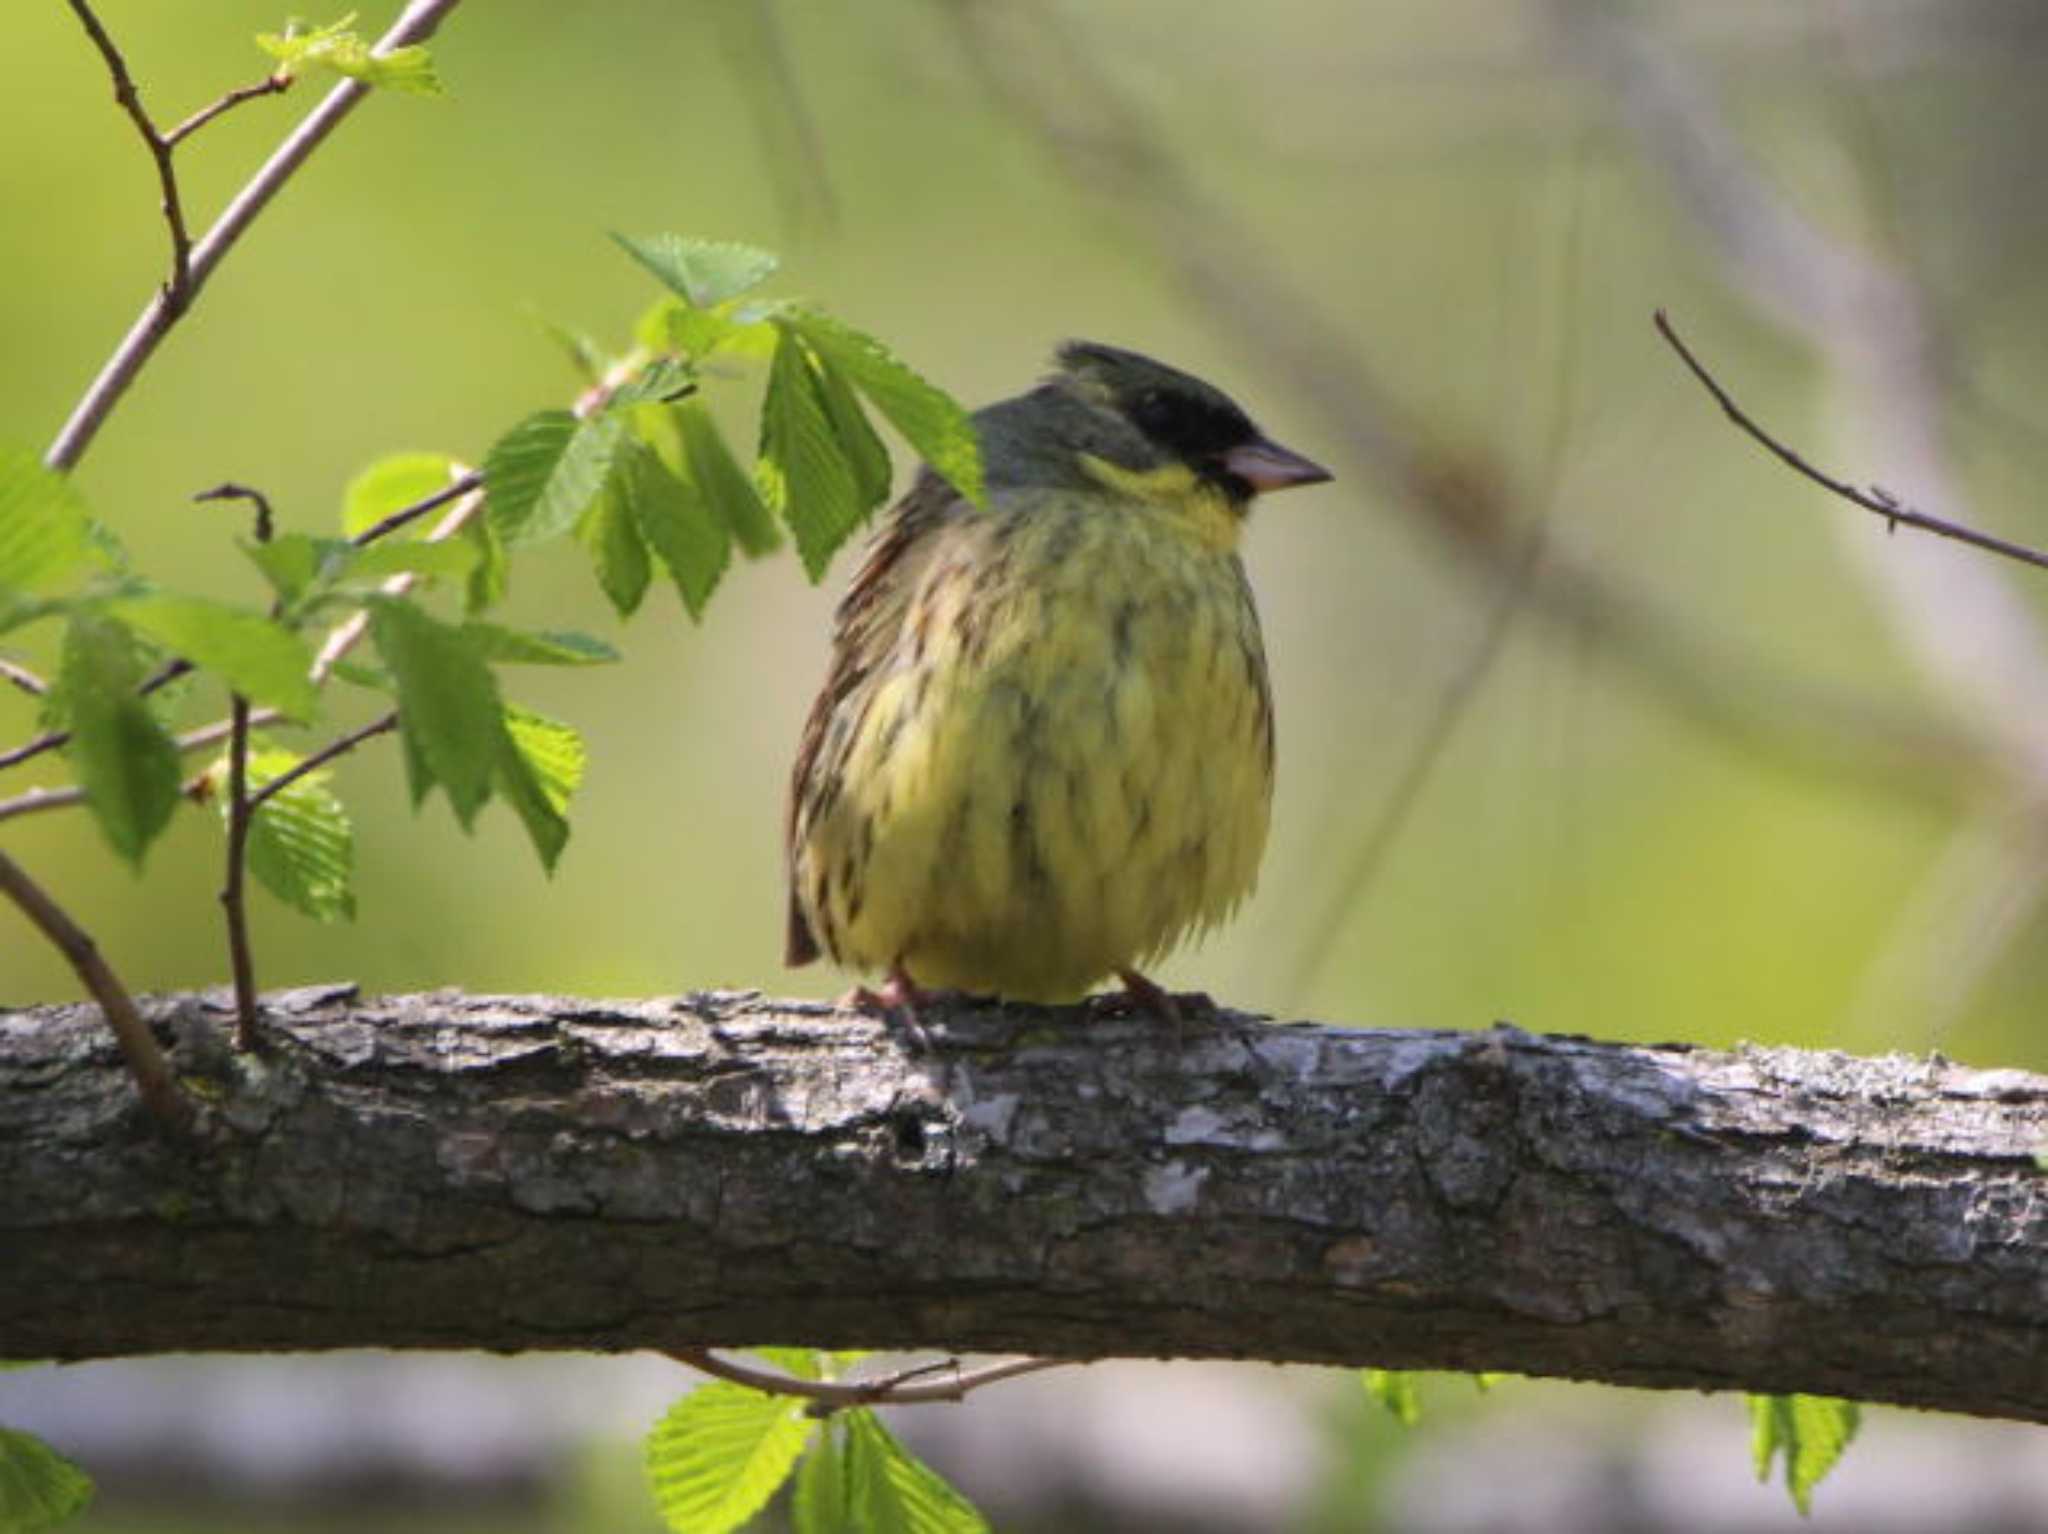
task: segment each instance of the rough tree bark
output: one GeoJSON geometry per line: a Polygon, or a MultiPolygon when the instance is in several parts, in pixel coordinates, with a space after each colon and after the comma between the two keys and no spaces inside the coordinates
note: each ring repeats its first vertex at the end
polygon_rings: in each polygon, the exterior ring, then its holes
{"type": "Polygon", "coordinates": [[[1111,1012],[940,1005],[924,1055],[872,1020],[729,993],[640,1002],[440,994],[367,1001],[334,987],[268,997],[261,1056],[231,1055],[219,1002],[167,997],[148,1006],[208,1120],[203,1139],[173,1146],[141,1112],[96,1014],[78,1006],[0,1013],[0,1356],[78,1358],[174,1350],[375,1347],[618,1349],[769,1342],[1492,1369],[1663,1387],[1806,1391],[2048,1422],[2048,1181],[2033,1155],[2048,1138],[2048,1079],[1921,1060],[1618,1046],[1497,1029],[1468,1035],[1278,1026],[1234,1012],[1193,1019],[1183,1034],[1111,1012]]]}

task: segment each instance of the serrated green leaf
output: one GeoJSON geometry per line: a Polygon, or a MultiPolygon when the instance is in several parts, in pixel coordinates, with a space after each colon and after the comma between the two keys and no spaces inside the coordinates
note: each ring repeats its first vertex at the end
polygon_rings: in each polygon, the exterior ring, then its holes
{"type": "Polygon", "coordinates": [[[677,1534],[720,1534],[739,1527],[763,1508],[789,1475],[814,1428],[799,1399],[769,1395],[721,1380],[699,1386],[670,1409],[645,1442],[645,1459],[650,1485],[663,1520],[677,1534]]]}
{"type": "Polygon", "coordinates": [[[701,495],[731,533],[744,554],[755,558],[771,553],[781,546],[781,534],[753,482],[735,459],[711,415],[700,400],[679,401],[668,413],[681,445],[689,476],[701,495]]]}
{"type": "Polygon", "coordinates": [[[105,609],[165,649],[221,677],[229,687],[259,705],[275,708],[290,719],[310,720],[318,710],[317,690],[310,677],[314,656],[301,638],[262,614],[195,597],[155,594],[109,601],[105,609]]]}
{"type": "Polygon", "coordinates": [[[679,296],[701,310],[756,287],[777,269],[780,260],[770,252],[738,243],[706,241],[665,233],[632,238],[613,232],[613,241],[679,296]]]}
{"type": "Polygon", "coordinates": [[[670,294],[665,294],[644,312],[635,324],[635,340],[652,351],[677,353],[698,362],[724,349],[738,330],[733,321],[720,309],[700,309],[670,294]]]}
{"type": "MultiPolygon", "coordinates": [[[[400,452],[379,458],[360,471],[343,491],[342,522],[345,535],[353,539],[390,516],[447,489],[461,473],[453,458],[446,454],[430,452],[400,452]]],[[[412,526],[423,528],[424,518],[412,526]]]]}
{"type": "Polygon", "coordinates": [[[472,516],[464,525],[459,537],[476,551],[477,557],[464,588],[463,609],[466,615],[472,616],[488,610],[504,597],[509,583],[509,558],[503,542],[487,516],[472,516]]]}
{"type": "Polygon", "coordinates": [[[820,580],[832,556],[858,526],[863,510],[857,475],[834,431],[803,338],[793,329],[784,328],[774,354],[761,422],[761,451],[755,474],[763,500],[791,530],[807,574],[813,582],[820,580]]]}
{"type": "Polygon", "coordinates": [[[41,594],[100,563],[88,510],[69,478],[46,469],[32,453],[16,447],[0,447],[0,586],[15,594],[41,594]]]}
{"type": "Polygon", "coordinates": [[[324,27],[302,31],[296,21],[282,34],[257,34],[256,45],[279,62],[279,73],[294,76],[310,68],[323,68],[374,87],[412,94],[434,96],[445,94],[427,48],[416,45],[394,49],[380,55],[372,52],[371,45],[351,29],[356,13],[324,27]]]}
{"type": "Polygon", "coordinates": [[[280,535],[267,542],[237,540],[238,546],[263,575],[286,607],[294,606],[316,587],[332,579],[350,564],[356,551],[344,540],[295,533],[280,535]]]}
{"type": "Polygon", "coordinates": [[[1787,1488],[1800,1515],[1810,1515],[1813,1491],[1837,1463],[1860,1427],[1860,1407],[1856,1402],[1800,1394],[1782,1395],[1750,1394],[1747,1399],[1752,1425],[1752,1458],[1758,1481],[1768,1481],[1774,1460],[1783,1453],[1787,1488]]]}
{"type": "Polygon", "coordinates": [[[492,664],[534,664],[560,666],[584,666],[617,662],[621,658],[617,649],[594,637],[577,631],[534,631],[518,630],[491,623],[472,621],[463,625],[463,632],[481,657],[492,664]]]}
{"type": "Polygon", "coordinates": [[[651,403],[663,403],[683,397],[695,389],[692,371],[676,358],[664,356],[655,358],[624,384],[612,392],[607,401],[607,408],[618,409],[651,403]]]}
{"type": "Polygon", "coordinates": [[[384,668],[344,659],[336,661],[330,666],[330,675],[340,681],[388,695],[395,695],[396,683],[384,668]]]}
{"type": "Polygon", "coordinates": [[[641,603],[653,572],[647,545],[622,494],[615,484],[599,497],[578,525],[578,537],[589,553],[599,585],[622,618],[631,615],[641,603]]]}
{"type": "Polygon", "coordinates": [[[487,457],[484,471],[488,497],[486,511],[499,537],[509,548],[537,542],[569,532],[604,488],[625,430],[623,419],[607,413],[579,423],[568,411],[550,410],[533,414],[499,439],[487,457]]]}
{"type": "Polygon", "coordinates": [[[821,364],[817,371],[820,393],[839,443],[854,469],[864,517],[887,499],[892,481],[892,469],[887,449],[874,431],[845,377],[829,364],[821,364]]]}
{"type": "Polygon", "coordinates": [[[1361,1370],[1361,1380],[1368,1394],[1404,1427],[1414,1427],[1421,1418],[1421,1403],[1418,1380],[1412,1372],[1377,1369],[1361,1370]]]}
{"type": "Polygon", "coordinates": [[[987,505],[979,441],[968,413],[956,401],[907,366],[875,338],[815,309],[791,309],[777,323],[799,330],[819,356],[858,387],[936,472],[977,505],[987,505]]]}
{"type": "Polygon", "coordinates": [[[986,1534],[989,1525],[971,1503],[900,1444],[871,1409],[857,1408],[840,1414],[848,1445],[848,1482],[862,1534],[986,1534]]]}
{"type": "Polygon", "coordinates": [[[643,537],[667,568],[692,620],[698,619],[730,561],[730,536],[693,487],[675,475],[652,447],[637,438],[628,443],[616,488],[643,537]]]}
{"type": "Polygon", "coordinates": [[[551,873],[570,836],[565,810],[583,775],[587,755],[582,738],[572,727],[516,706],[506,706],[497,782],[525,826],[547,873],[551,873]]]}
{"type": "MultiPolygon", "coordinates": [[[[303,775],[265,801],[251,818],[246,851],[248,870],[281,901],[316,921],[354,920],[355,908],[352,886],[354,847],[352,822],[346,810],[327,785],[331,775],[323,769],[303,775]]],[[[302,758],[288,750],[268,749],[252,753],[247,761],[248,783],[252,794],[297,766],[302,758]]],[[[226,782],[227,760],[224,754],[213,770],[216,781],[226,782]]],[[[231,809],[225,795],[221,795],[221,813],[224,823],[231,809]]]]}
{"type": "Polygon", "coordinates": [[[115,851],[139,869],[148,846],[165,827],[180,795],[180,764],[176,744],[135,691],[142,679],[143,659],[132,633],[123,624],[93,611],[80,611],[72,617],[65,634],[55,699],[72,734],[66,750],[98,824],[115,851]]]}
{"type": "Polygon", "coordinates": [[[371,630],[376,646],[397,683],[400,715],[415,805],[434,781],[443,784],[459,823],[467,830],[488,798],[499,771],[504,737],[503,711],[494,677],[459,629],[438,622],[405,600],[378,598],[371,605],[371,630]]]}
{"type": "Polygon", "coordinates": [[[797,1470],[790,1506],[790,1517],[793,1534],[843,1534],[857,1527],[845,1436],[838,1426],[828,1421],[818,1432],[797,1470]]]}
{"type": "Polygon", "coordinates": [[[0,1530],[8,1534],[39,1534],[70,1519],[84,1509],[93,1497],[93,1484],[78,1466],[29,1433],[0,1427],[0,1530]]]}
{"type": "Polygon", "coordinates": [[[412,574],[429,577],[463,579],[471,574],[479,560],[480,551],[476,544],[453,538],[434,542],[381,542],[359,549],[345,569],[346,578],[351,581],[380,581],[396,574],[412,574]]]}

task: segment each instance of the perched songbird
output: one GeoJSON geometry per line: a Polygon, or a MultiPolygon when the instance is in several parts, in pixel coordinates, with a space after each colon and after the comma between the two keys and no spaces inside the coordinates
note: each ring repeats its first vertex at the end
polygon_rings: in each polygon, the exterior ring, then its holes
{"type": "Polygon", "coordinates": [[[1227,917],[1253,888],[1268,828],[1274,764],[1272,707],[1259,621],[1236,547],[1257,494],[1329,479],[1323,468],[1265,438],[1241,408],[1212,385],[1132,351],[1073,341],[1040,387],[977,412],[990,506],[978,509],[928,469],[889,514],[837,611],[829,674],[801,737],[787,816],[790,965],[828,953],[845,967],[888,975],[884,992],[856,994],[914,1012],[921,988],[955,988],[1020,1000],[1071,1001],[1112,973],[1156,1011],[1173,1007],[1138,968],[1227,917]]]}

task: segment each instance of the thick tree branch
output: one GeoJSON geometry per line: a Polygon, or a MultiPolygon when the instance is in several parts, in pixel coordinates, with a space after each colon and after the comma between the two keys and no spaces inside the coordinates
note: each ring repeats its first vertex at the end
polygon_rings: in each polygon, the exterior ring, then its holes
{"type": "Polygon", "coordinates": [[[1073,1011],[936,1004],[925,1013],[936,1052],[909,1056],[882,1023],[820,1006],[717,994],[638,1003],[444,994],[361,1003],[340,988],[267,998],[261,1057],[225,1047],[225,1006],[174,997],[148,1006],[211,1120],[204,1150],[179,1155],[151,1132],[90,1010],[67,1006],[0,1015],[0,1250],[0,1356],[76,1358],[175,1350],[351,1347],[681,1349],[772,1343],[1498,1369],[1656,1387],[1806,1391],[2048,1422],[2048,1200],[2033,1151],[2048,1138],[2048,1079],[1897,1058],[1613,1046],[1498,1029],[1466,1035],[1276,1026],[1237,1014],[1191,1020],[1183,1042],[1106,1004],[1073,1011]]]}

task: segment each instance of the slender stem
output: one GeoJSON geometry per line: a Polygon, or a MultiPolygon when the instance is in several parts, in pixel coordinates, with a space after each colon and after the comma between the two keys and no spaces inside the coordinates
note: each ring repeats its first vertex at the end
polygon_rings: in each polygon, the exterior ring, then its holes
{"type": "Polygon", "coordinates": [[[833,1382],[809,1381],[725,1359],[703,1348],[670,1349],[666,1355],[706,1374],[768,1393],[809,1400],[819,1416],[850,1407],[958,1402],[978,1388],[1015,1377],[1086,1362],[1078,1359],[1039,1357],[1021,1358],[963,1373],[956,1359],[918,1366],[869,1382],[833,1382]],[[911,1382],[940,1369],[949,1373],[949,1378],[919,1384],[911,1382]]]}
{"type": "Polygon", "coordinates": [[[124,1056],[145,1106],[171,1131],[188,1130],[193,1120],[192,1105],[177,1086],[167,1061],[128,992],[100,954],[95,941],[6,853],[0,850],[0,888],[65,957],[85,987],[98,1002],[124,1056]]]}
{"type": "MultiPolygon", "coordinates": [[[[190,251],[182,303],[172,303],[168,292],[159,292],[144,309],[77,405],[45,454],[46,466],[63,472],[78,463],[118,402],[235,243],[330,133],[368,93],[369,87],[353,79],[338,84],[282,143],[190,251]]],[[[372,51],[380,54],[427,39],[461,0],[413,0],[372,51]]],[[[83,20],[91,14],[80,0],[69,0],[83,20]]],[[[97,41],[104,31],[89,23],[97,41]]]]}
{"type": "Polygon", "coordinates": [[[162,140],[167,148],[173,148],[199,129],[231,109],[248,101],[270,95],[281,94],[290,89],[293,82],[292,75],[280,73],[267,76],[258,82],[231,90],[215,101],[195,112],[174,127],[162,133],[162,140]]]}
{"type": "Polygon", "coordinates": [[[248,792],[247,767],[250,707],[247,698],[238,692],[231,697],[231,730],[228,758],[226,871],[219,897],[226,920],[236,1005],[235,1047],[246,1053],[256,1048],[257,1000],[252,951],[248,936],[245,891],[245,855],[252,812],[248,792]]]}
{"type": "Polygon", "coordinates": [[[316,771],[370,739],[395,729],[400,719],[395,710],[338,738],[265,783],[248,797],[248,809],[252,814],[270,799],[310,773],[316,771]]]}
{"type": "Polygon", "coordinates": [[[1653,319],[1657,329],[1714,399],[1731,422],[1800,475],[1860,507],[1882,517],[1891,526],[1902,524],[1945,538],[1954,540],[2039,568],[2048,569],[2048,553],[1912,509],[1879,487],[1863,490],[1813,465],[1794,449],[1780,441],[1748,415],[1680,337],[1663,310],[1657,310],[1653,319]]]}
{"type": "MultiPolygon", "coordinates": [[[[0,769],[15,766],[67,744],[70,738],[69,731],[52,731],[0,754],[0,769]]],[[[180,657],[168,661],[138,687],[138,696],[148,696],[194,670],[194,664],[180,657]]]]}
{"type": "Polygon", "coordinates": [[[270,542],[274,532],[274,519],[271,505],[266,495],[258,489],[235,482],[226,482],[196,494],[191,498],[196,502],[235,500],[251,502],[254,507],[254,536],[258,542],[270,542]]]}
{"type": "Polygon", "coordinates": [[[0,658],[0,678],[32,696],[45,696],[49,691],[49,684],[30,669],[0,658]]]}
{"type": "Polygon", "coordinates": [[[447,487],[388,515],[356,535],[350,542],[357,547],[368,545],[409,524],[445,504],[482,487],[483,477],[481,471],[471,470],[450,483],[447,487]]]}
{"type": "MultiPolygon", "coordinates": [[[[36,788],[0,801],[0,822],[19,816],[71,807],[83,803],[86,798],[85,790],[74,785],[58,788],[36,788]]],[[[221,720],[175,738],[174,745],[181,754],[189,754],[217,743],[228,736],[232,728],[232,720],[221,720]]],[[[207,775],[203,773],[184,783],[181,793],[193,802],[203,802],[211,791],[207,775]]],[[[272,724],[279,716],[274,709],[252,711],[249,723],[252,730],[272,724]]]]}

